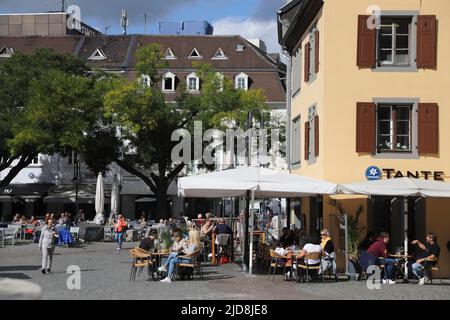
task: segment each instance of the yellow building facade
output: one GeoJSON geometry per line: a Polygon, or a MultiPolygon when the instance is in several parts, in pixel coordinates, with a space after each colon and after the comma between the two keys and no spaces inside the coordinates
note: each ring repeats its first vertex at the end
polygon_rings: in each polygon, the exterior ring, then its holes
{"type": "MultiPolygon", "coordinates": [[[[425,179],[450,181],[450,76],[450,1],[446,0],[357,0],[307,0],[299,1],[293,0],[279,10],[279,41],[290,56],[290,72],[288,94],[290,100],[290,161],[292,173],[340,183],[362,182],[372,178],[370,168],[375,168],[381,179],[409,176],[425,179]]],[[[344,210],[353,217],[360,205],[362,209],[358,225],[361,238],[368,231],[388,231],[391,235],[391,251],[403,243],[402,225],[403,200],[390,197],[337,196],[344,210]]],[[[442,276],[450,277],[450,248],[447,249],[450,238],[450,199],[410,199],[408,203],[408,236],[424,241],[426,232],[436,232],[441,250],[440,269],[442,276]]],[[[342,237],[339,233],[338,209],[330,203],[330,197],[301,199],[299,208],[292,210],[291,223],[298,222],[309,232],[316,232],[321,228],[329,228],[339,248],[343,248],[342,237]]]]}

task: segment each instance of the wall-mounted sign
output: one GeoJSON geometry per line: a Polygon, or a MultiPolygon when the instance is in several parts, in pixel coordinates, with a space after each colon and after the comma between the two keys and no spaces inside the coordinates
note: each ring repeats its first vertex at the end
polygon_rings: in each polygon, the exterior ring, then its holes
{"type": "Polygon", "coordinates": [[[409,178],[417,178],[415,179],[423,178],[426,180],[430,180],[432,179],[438,181],[444,181],[443,175],[444,176],[445,176],[443,171],[406,171],[406,173],[399,170],[391,169],[382,169],[386,174],[387,179],[396,178],[408,177],[409,178]]]}
{"type": "Polygon", "coordinates": [[[381,179],[382,175],[382,171],[378,167],[374,166],[371,166],[366,169],[365,175],[367,179],[367,180],[371,181],[372,180],[377,180],[381,179]]]}

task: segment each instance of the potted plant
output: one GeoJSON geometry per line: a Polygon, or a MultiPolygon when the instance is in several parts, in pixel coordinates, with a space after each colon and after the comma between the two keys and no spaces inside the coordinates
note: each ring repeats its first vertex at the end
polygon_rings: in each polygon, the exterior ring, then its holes
{"type": "Polygon", "coordinates": [[[345,209],[340,201],[335,199],[330,199],[329,204],[337,209],[342,216],[347,215],[347,219],[348,227],[347,225],[348,239],[348,254],[349,260],[352,265],[349,265],[349,272],[352,273],[355,271],[354,265],[358,260],[358,241],[362,232],[366,227],[359,227],[359,220],[361,215],[363,211],[363,206],[361,205],[357,207],[354,215],[350,215],[345,209]]]}
{"type": "Polygon", "coordinates": [[[161,233],[160,250],[160,252],[164,253],[168,253],[173,243],[173,241],[169,232],[167,231],[165,231],[161,233]]]}

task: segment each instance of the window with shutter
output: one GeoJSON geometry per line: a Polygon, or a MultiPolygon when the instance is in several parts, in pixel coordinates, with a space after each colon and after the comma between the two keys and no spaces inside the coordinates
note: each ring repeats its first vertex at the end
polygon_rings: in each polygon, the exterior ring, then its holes
{"type": "Polygon", "coordinates": [[[376,29],[369,29],[367,25],[367,21],[371,17],[367,15],[360,15],[358,18],[358,28],[357,51],[357,66],[361,68],[371,68],[375,67],[376,63],[376,29]]]}
{"type": "Polygon", "coordinates": [[[305,141],[304,144],[304,152],[305,160],[307,161],[309,160],[309,156],[310,134],[310,125],[308,120],[306,123],[305,121],[305,133],[304,137],[305,141]]]}
{"type": "Polygon", "coordinates": [[[437,66],[437,29],[436,16],[432,15],[424,16],[426,15],[419,15],[417,19],[417,67],[427,69],[435,69],[437,66]]]}
{"type": "Polygon", "coordinates": [[[419,116],[418,123],[419,121],[418,132],[418,147],[420,155],[433,154],[435,155],[438,154],[439,121],[438,112],[438,105],[434,103],[419,103],[419,116]]]}
{"type": "Polygon", "coordinates": [[[317,114],[314,118],[314,152],[316,159],[319,155],[319,117],[317,114]]]}
{"type": "Polygon", "coordinates": [[[309,82],[310,76],[310,44],[309,42],[305,44],[304,53],[305,57],[304,68],[304,80],[306,83],[309,82]]]}
{"type": "Polygon", "coordinates": [[[315,45],[315,53],[314,51],[315,57],[315,73],[317,74],[319,71],[319,30],[316,30],[315,33],[315,41],[314,39],[315,45]]]}
{"type": "Polygon", "coordinates": [[[301,121],[300,116],[298,116],[292,120],[292,127],[291,148],[291,164],[294,165],[299,165],[301,161],[301,134],[300,127],[301,121]]]}
{"type": "Polygon", "coordinates": [[[376,114],[375,116],[376,105],[371,102],[361,103],[357,103],[357,117],[356,148],[356,152],[361,153],[375,153],[375,132],[376,114]]]}

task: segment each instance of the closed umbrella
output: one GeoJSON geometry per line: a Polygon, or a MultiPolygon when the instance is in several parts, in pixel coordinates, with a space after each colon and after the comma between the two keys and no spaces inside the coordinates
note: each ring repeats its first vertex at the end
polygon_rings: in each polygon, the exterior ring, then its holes
{"type": "Polygon", "coordinates": [[[99,224],[103,224],[104,220],[104,216],[103,215],[105,199],[104,198],[104,192],[103,177],[101,173],[99,173],[97,181],[96,189],[95,202],[95,206],[96,216],[94,220],[95,223],[99,224]]]}
{"type": "Polygon", "coordinates": [[[111,199],[111,214],[116,216],[119,210],[119,196],[120,198],[119,189],[119,180],[117,175],[114,175],[112,184],[111,199]]]}

